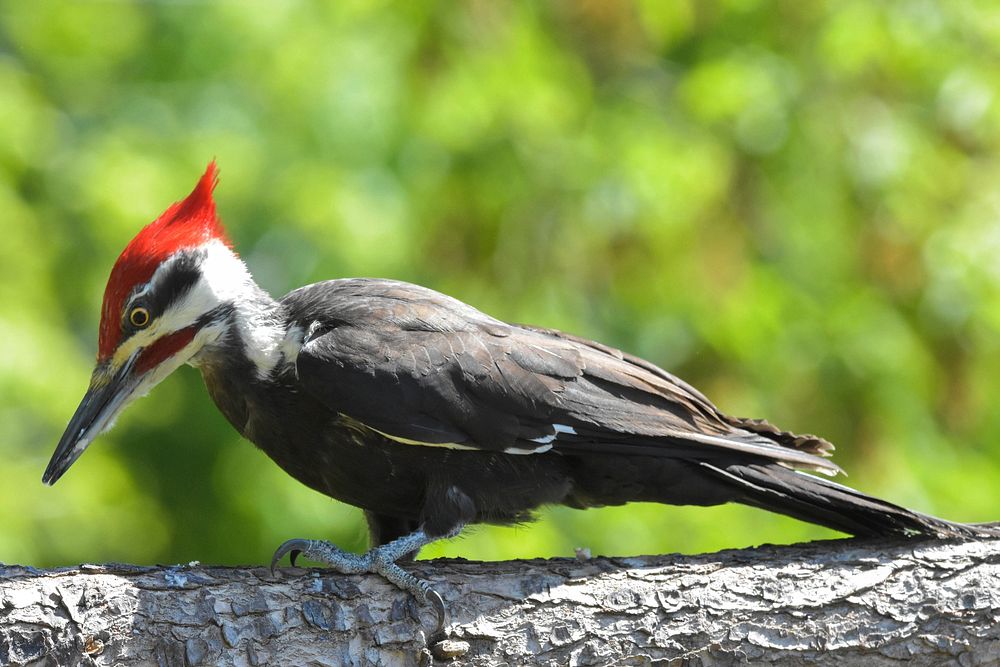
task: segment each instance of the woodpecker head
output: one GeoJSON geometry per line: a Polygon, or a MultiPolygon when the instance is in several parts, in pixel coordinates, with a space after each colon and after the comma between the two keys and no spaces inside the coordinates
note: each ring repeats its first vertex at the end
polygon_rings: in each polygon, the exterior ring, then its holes
{"type": "Polygon", "coordinates": [[[216,213],[212,193],[217,180],[217,169],[213,161],[187,198],[170,206],[161,216],[141,230],[120,255],[111,272],[103,300],[97,361],[87,392],[59,442],[43,476],[43,483],[54,484],[98,435],[109,429],[127,404],[146,393],[182,364],[196,361],[196,354],[226,335],[236,299],[254,284],[243,262],[234,254],[216,213]]]}

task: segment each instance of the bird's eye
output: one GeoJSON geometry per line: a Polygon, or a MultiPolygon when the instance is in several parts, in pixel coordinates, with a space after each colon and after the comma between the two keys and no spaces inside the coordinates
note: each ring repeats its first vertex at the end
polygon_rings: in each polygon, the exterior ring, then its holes
{"type": "Polygon", "coordinates": [[[148,325],[150,321],[150,315],[148,309],[141,307],[135,307],[130,311],[129,320],[132,325],[138,328],[142,328],[148,325]]]}

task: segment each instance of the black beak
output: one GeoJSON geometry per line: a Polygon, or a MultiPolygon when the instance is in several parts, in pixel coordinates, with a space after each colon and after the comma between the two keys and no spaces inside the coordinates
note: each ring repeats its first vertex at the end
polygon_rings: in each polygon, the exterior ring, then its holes
{"type": "Polygon", "coordinates": [[[137,355],[133,355],[112,375],[102,365],[94,370],[90,386],[60,440],[42,478],[43,483],[53,485],[81,455],[93,439],[111,426],[119,413],[132,396],[142,378],[142,373],[137,377],[132,373],[137,355]]]}

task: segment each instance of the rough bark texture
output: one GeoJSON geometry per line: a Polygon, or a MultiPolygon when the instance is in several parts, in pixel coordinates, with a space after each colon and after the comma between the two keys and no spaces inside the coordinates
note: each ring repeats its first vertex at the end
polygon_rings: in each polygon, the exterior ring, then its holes
{"type": "MultiPolygon", "coordinates": [[[[1000,665],[1000,541],[891,543],[845,540],[687,556],[500,562],[437,561],[414,563],[412,570],[432,580],[447,602],[453,617],[452,638],[465,641],[469,650],[454,661],[466,665],[724,665],[745,663],[791,665],[1000,665]]],[[[375,576],[342,576],[326,570],[286,569],[273,576],[265,569],[191,566],[159,567],[105,565],[43,571],[17,566],[0,567],[0,665],[412,665],[436,662],[424,647],[424,630],[432,624],[431,613],[375,576]]]]}

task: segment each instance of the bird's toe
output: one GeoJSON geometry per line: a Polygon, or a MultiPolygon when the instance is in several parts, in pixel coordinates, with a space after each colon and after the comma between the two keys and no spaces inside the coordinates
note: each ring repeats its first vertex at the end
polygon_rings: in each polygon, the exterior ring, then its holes
{"type": "Polygon", "coordinates": [[[286,554],[289,554],[290,564],[294,567],[298,556],[304,552],[310,551],[314,541],[303,539],[290,539],[279,546],[272,556],[270,568],[273,575],[277,565],[286,554]]]}

